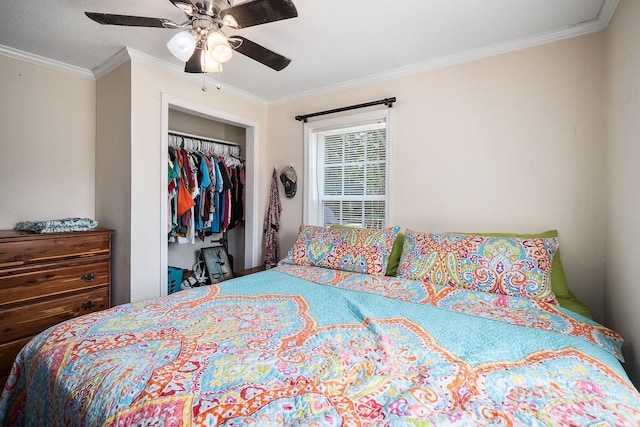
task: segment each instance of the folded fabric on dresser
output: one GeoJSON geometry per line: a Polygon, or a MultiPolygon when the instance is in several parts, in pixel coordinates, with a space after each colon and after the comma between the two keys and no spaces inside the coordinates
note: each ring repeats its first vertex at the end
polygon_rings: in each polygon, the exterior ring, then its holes
{"type": "Polygon", "coordinates": [[[97,221],[89,218],[66,218],[62,219],[41,221],[29,221],[19,222],[16,226],[16,230],[23,231],[27,231],[37,233],[54,233],[61,232],[84,231],[92,230],[97,227],[97,221]]]}

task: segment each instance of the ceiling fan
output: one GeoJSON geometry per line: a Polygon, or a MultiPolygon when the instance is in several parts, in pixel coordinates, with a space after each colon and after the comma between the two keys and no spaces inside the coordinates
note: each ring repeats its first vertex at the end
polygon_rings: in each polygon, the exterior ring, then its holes
{"type": "Polygon", "coordinates": [[[230,59],[234,50],[279,72],[290,64],[290,59],[241,36],[228,36],[222,31],[223,27],[240,29],[286,19],[297,17],[297,9],[291,0],[249,0],[233,6],[232,0],[170,0],[172,4],[182,10],[187,15],[187,20],[179,24],[168,19],[147,17],[89,12],[84,13],[99,24],[174,29],[183,29],[166,44],[172,54],[185,63],[185,72],[196,73],[217,72],[222,71],[222,64],[230,59]]]}

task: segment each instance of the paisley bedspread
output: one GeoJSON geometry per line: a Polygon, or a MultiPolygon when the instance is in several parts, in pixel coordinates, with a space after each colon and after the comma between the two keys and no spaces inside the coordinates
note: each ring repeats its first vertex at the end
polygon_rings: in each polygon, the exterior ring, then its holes
{"type": "Polygon", "coordinates": [[[293,425],[316,426],[552,426],[640,426],[640,397],[619,364],[621,337],[598,324],[554,306],[522,299],[426,286],[417,282],[308,267],[281,266],[275,269],[138,303],[127,304],[67,321],[45,331],[30,342],[19,355],[0,399],[0,426],[144,426],[148,425],[181,426],[293,425]]]}

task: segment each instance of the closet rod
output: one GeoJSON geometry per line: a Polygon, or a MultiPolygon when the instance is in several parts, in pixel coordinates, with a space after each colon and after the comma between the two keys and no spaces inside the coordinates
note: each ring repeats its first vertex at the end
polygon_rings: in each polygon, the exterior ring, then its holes
{"type": "Polygon", "coordinates": [[[298,115],[294,118],[299,121],[303,121],[306,123],[308,118],[329,114],[356,109],[383,104],[392,109],[394,103],[396,102],[396,97],[392,97],[376,101],[360,104],[344,107],[313,113],[302,115],[298,115]]]}
{"type": "Polygon", "coordinates": [[[170,130],[167,132],[176,136],[180,136],[190,138],[197,139],[210,142],[217,143],[230,146],[239,146],[239,144],[234,142],[215,139],[210,138],[202,136],[190,134],[187,133],[170,130]]]}

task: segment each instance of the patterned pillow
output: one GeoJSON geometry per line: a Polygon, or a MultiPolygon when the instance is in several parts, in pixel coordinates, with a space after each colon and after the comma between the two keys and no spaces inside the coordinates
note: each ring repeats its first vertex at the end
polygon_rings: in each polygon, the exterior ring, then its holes
{"type": "Polygon", "coordinates": [[[316,226],[301,225],[297,239],[287,257],[283,262],[300,265],[316,266],[333,269],[381,276],[385,275],[389,257],[395,239],[401,227],[395,227],[378,230],[358,229],[339,229],[316,226]]]}
{"type": "Polygon", "coordinates": [[[517,238],[449,233],[424,233],[407,230],[398,272],[399,277],[429,282],[442,285],[459,286],[467,289],[535,299],[545,302],[557,304],[551,285],[551,261],[558,247],[558,238],[517,238]]]}
{"type": "MultiPolygon", "coordinates": [[[[397,276],[397,270],[402,252],[402,250],[404,239],[404,233],[399,231],[393,244],[391,252],[389,256],[385,276],[397,276]]],[[[331,228],[343,229],[362,228],[352,226],[337,224],[332,224],[331,228]]]]}

